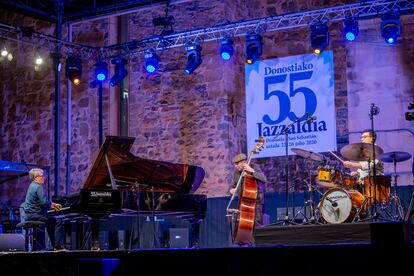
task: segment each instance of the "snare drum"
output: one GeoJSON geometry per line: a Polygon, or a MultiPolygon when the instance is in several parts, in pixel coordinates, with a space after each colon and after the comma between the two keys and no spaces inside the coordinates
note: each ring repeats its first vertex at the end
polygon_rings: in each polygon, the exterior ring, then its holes
{"type": "Polygon", "coordinates": [[[370,177],[365,177],[364,180],[364,196],[369,199],[369,203],[372,204],[374,203],[374,187],[375,189],[375,198],[376,202],[383,203],[389,202],[390,196],[391,176],[376,176],[375,179],[375,188],[374,185],[373,178],[372,176],[370,177]]]}
{"type": "Polygon", "coordinates": [[[319,167],[318,169],[318,173],[316,181],[318,185],[329,188],[333,188],[338,187],[338,183],[340,182],[342,177],[341,172],[341,171],[332,167],[328,166],[323,166],[325,167],[319,167]]]}
{"type": "Polygon", "coordinates": [[[346,222],[350,222],[354,221],[357,214],[365,214],[365,203],[364,205],[365,197],[361,193],[356,190],[348,189],[347,190],[340,188],[331,189],[324,194],[319,205],[319,210],[322,217],[327,223],[333,223],[333,224],[346,222]]]}

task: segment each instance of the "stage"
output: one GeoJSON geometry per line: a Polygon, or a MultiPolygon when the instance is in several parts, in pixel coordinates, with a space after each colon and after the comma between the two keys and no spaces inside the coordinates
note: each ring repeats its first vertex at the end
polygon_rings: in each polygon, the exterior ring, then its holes
{"type": "Polygon", "coordinates": [[[330,225],[275,225],[258,228],[255,233],[256,246],[246,247],[227,246],[212,248],[191,249],[181,248],[89,251],[30,252],[0,253],[0,270],[3,275],[120,275],[138,274],[145,271],[157,275],[271,275],[277,273],[316,275],[333,275],[367,274],[391,272],[395,275],[412,270],[412,262],[414,255],[414,248],[411,238],[412,225],[406,222],[396,223],[361,223],[330,225]]]}

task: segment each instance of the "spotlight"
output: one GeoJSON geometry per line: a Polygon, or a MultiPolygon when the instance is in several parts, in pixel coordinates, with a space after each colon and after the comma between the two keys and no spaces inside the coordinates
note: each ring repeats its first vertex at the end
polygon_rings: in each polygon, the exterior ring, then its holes
{"type": "Polygon", "coordinates": [[[223,39],[222,41],[221,39],[220,54],[222,59],[225,60],[229,60],[232,56],[234,51],[233,47],[233,43],[232,40],[228,39],[223,39]]]}
{"type": "Polygon", "coordinates": [[[39,66],[43,64],[43,62],[44,62],[42,57],[41,56],[37,56],[35,59],[35,65],[39,66]]]}
{"type": "Polygon", "coordinates": [[[388,12],[390,13],[383,14],[382,18],[381,27],[381,34],[385,40],[387,44],[394,44],[399,36],[400,36],[400,26],[399,15],[395,12],[388,12]]]}
{"type": "Polygon", "coordinates": [[[186,47],[186,56],[187,60],[186,65],[184,69],[185,74],[191,74],[202,62],[201,53],[202,47],[198,45],[192,45],[186,47]]]}
{"type": "Polygon", "coordinates": [[[174,24],[175,22],[175,20],[173,16],[166,16],[164,17],[157,17],[153,18],[152,23],[153,21],[154,26],[169,26],[174,24]]]}
{"type": "Polygon", "coordinates": [[[65,69],[66,73],[66,77],[73,83],[76,85],[79,85],[82,73],[82,67],[81,60],[82,59],[71,56],[66,59],[66,65],[65,69]]]}
{"type": "Polygon", "coordinates": [[[149,73],[154,73],[159,67],[159,58],[157,54],[153,52],[148,52],[145,54],[144,69],[149,73]]]}
{"type": "Polygon", "coordinates": [[[344,20],[344,26],[343,33],[345,38],[349,41],[354,41],[358,35],[359,33],[359,28],[358,21],[354,18],[348,18],[344,20]]]}
{"type": "Polygon", "coordinates": [[[326,23],[319,23],[317,24],[311,25],[311,37],[310,35],[311,41],[311,46],[313,50],[315,55],[319,55],[329,44],[329,34],[328,27],[326,23]]]}
{"type": "Polygon", "coordinates": [[[119,58],[111,61],[111,63],[115,65],[115,72],[110,81],[110,85],[113,86],[114,86],[120,83],[127,75],[128,74],[126,69],[125,68],[125,64],[127,64],[127,60],[123,58],[119,58]]]}
{"type": "Polygon", "coordinates": [[[95,76],[96,80],[101,81],[103,81],[107,79],[108,73],[108,65],[106,62],[100,61],[99,62],[95,64],[95,76]]]}
{"type": "Polygon", "coordinates": [[[6,48],[5,46],[1,51],[0,55],[2,56],[0,57],[6,57],[9,53],[7,49],[6,48]]]}
{"type": "Polygon", "coordinates": [[[246,37],[246,63],[248,64],[252,64],[259,59],[262,53],[262,39],[260,35],[256,34],[252,35],[250,35],[246,37]]]}

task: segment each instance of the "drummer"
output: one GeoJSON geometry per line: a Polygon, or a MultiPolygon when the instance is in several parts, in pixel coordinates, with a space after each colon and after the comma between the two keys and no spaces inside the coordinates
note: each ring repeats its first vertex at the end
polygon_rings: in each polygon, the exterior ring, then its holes
{"type": "MultiPolygon", "coordinates": [[[[358,169],[355,171],[351,172],[351,176],[357,177],[358,183],[363,185],[364,178],[373,175],[373,168],[374,162],[362,161],[357,162],[353,161],[344,161],[343,164],[346,167],[352,169],[358,169]]],[[[371,130],[362,130],[360,139],[362,143],[373,144],[376,139],[376,134],[371,130]]],[[[375,163],[376,175],[383,175],[384,169],[382,161],[375,159],[375,163]]],[[[372,153],[368,152],[368,157],[372,153]]]]}

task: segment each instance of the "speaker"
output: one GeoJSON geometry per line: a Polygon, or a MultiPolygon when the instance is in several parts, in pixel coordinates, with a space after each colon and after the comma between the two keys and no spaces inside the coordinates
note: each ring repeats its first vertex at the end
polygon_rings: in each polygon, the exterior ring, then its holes
{"type": "Polygon", "coordinates": [[[189,233],[188,228],[170,228],[169,231],[169,247],[172,248],[188,248],[189,246],[189,233]]]}
{"type": "Polygon", "coordinates": [[[25,250],[25,239],[23,234],[11,233],[6,233],[4,234],[0,234],[0,251],[5,252],[24,252],[25,250]]]}

